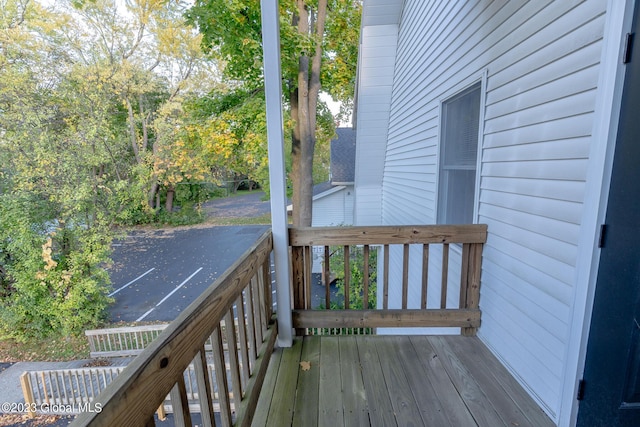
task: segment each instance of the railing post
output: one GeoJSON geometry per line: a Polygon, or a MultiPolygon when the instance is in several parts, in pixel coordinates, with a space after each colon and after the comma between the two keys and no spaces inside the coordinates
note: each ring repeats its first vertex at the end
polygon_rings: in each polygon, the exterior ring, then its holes
{"type": "Polygon", "coordinates": [[[33,395],[33,391],[31,383],[29,373],[24,371],[20,378],[21,386],[23,391],[23,395],[25,399],[25,404],[27,408],[28,414],[30,418],[35,418],[35,411],[31,411],[35,406],[35,400],[33,395]]]}
{"type": "MultiPolygon", "coordinates": [[[[482,266],[481,263],[483,244],[481,243],[475,243],[473,244],[464,245],[468,248],[468,253],[466,257],[463,254],[463,262],[465,258],[468,260],[466,267],[467,271],[464,289],[461,289],[461,303],[462,301],[462,292],[465,291],[465,301],[464,308],[473,309],[479,309],[480,287],[480,279],[482,266]]],[[[462,328],[461,334],[465,336],[475,336],[477,332],[478,327],[470,327],[468,328],[462,328]]]]}
{"type": "MultiPolygon", "coordinates": [[[[291,249],[292,277],[293,301],[294,309],[306,309],[305,302],[305,279],[306,275],[304,258],[305,248],[301,246],[293,246],[291,249]]],[[[296,329],[296,335],[304,335],[304,329],[296,329]]]]}

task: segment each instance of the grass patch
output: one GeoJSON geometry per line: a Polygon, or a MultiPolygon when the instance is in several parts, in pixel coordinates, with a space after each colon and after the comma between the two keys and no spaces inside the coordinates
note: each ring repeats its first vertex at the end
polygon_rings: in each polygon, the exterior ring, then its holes
{"type": "Polygon", "coordinates": [[[25,342],[21,342],[11,339],[6,339],[0,340],[0,362],[44,361],[68,361],[89,358],[89,348],[87,338],[83,335],[81,336],[56,336],[45,339],[30,339],[25,342]]]}
{"type": "Polygon", "coordinates": [[[259,189],[248,190],[244,189],[245,190],[237,190],[235,193],[230,191],[230,190],[225,192],[224,190],[219,192],[219,193],[212,195],[209,199],[211,200],[228,198],[242,196],[256,193],[257,192],[263,192],[263,190],[259,189]]]}
{"type": "MultiPolygon", "coordinates": [[[[4,339],[0,340],[0,363],[6,362],[41,361],[53,362],[54,361],[67,361],[85,359],[90,359],[90,351],[87,337],[83,334],[76,336],[56,336],[45,339],[30,339],[24,342],[20,342],[13,339],[4,339]]],[[[140,326],[154,324],[161,324],[167,322],[118,322],[105,324],[97,328],[114,328],[130,326],[140,326]]]]}
{"type": "Polygon", "coordinates": [[[211,225],[227,226],[236,225],[271,225],[271,214],[266,214],[261,216],[255,217],[211,217],[206,219],[205,223],[211,225]]]}

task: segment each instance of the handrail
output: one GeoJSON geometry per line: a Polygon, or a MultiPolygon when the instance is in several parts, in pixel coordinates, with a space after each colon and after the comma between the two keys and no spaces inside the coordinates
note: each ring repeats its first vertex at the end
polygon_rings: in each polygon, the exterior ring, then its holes
{"type": "MultiPolygon", "coordinates": [[[[482,249],[487,237],[487,226],[482,224],[457,225],[379,226],[289,228],[289,240],[292,251],[293,292],[294,298],[293,323],[299,334],[305,334],[307,328],[366,328],[389,327],[461,327],[463,335],[474,335],[480,324],[479,296],[482,249]],[[343,286],[345,295],[349,295],[351,267],[350,247],[363,246],[361,304],[362,309],[350,310],[350,298],[344,298],[344,310],[331,309],[329,286],[325,286],[326,291],[325,310],[311,310],[311,280],[312,250],[314,246],[324,246],[324,260],[331,258],[332,251],[341,253],[344,270],[343,286]],[[381,246],[384,259],[381,263],[384,273],[382,279],[382,300],[378,307],[371,307],[368,300],[370,283],[370,252],[381,246]],[[441,276],[438,286],[439,308],[427,308],[428,289],[434,288],[433,279],[429,277],[430,244],[442,247],[441,262],[435,272],[441,276]],[[447,295],[455,273],[459,274],[459,305],[453,308],[447,307],[447,295]],[[461,245],[459,271],[450,271],[450,245],[461,245]],[[397,254],[396,259],[401,258],[401,275],[389,278],[390,254],[393,250],[397,254]],[[395,289],[402,297],[397,307],[389,307],[389,289],[395,289]],[[410,283],[409,265],[412,269],[421,268],[420,283],[410,283]],[[409,290],[418,291],[420,296],[419,305],[409,303],[409,290]],[[410,256],[410,245],[420,245],[419,258],[410,256]]],[[[323,275],[325,283],[333,278],[328,262],[324,262],[323,275]]]]}
{"type": "Polygon", "coordinates": [[[184,372],[193,361],[195,366],[203,425],[213,425],[212,390],[216,389],[220,397],[222,425],[250,425],[276,336],[276,328],[271,313],[270,255],[273,248],[272,233],[269,229],[241,257],[151,343],[100,395],[92,406],[101,410],[81,414],[72,425],[76,426],[153,425],[155,413],[170,392],[176,423],[190,424],[189,407],[185,385],[184,372]],[[213,344],[213,361],[216,366],[215,388],[206,368],[208,355],[204,347],[210,336],[213,344]],[[222,350],[225,338],[229,349],[240,348],[238,352],[222,350]],[[235,420],[231,420],[231,399],[235,406],[235,420]],[[236,330],[234,317],[241,319],[236,330]],[[231,390],[228,386],[227,374],[231,379],[231,390]],[[226,318],[224,329],[219,323],[226,318]],[[225,364],[231,365],[228,373],[225,364]]]}

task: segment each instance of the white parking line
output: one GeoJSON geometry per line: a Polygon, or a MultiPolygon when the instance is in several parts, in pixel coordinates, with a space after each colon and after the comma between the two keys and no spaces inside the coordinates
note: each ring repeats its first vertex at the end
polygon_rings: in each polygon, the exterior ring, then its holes
{"type": "Polygon", "coordinates": [[[142,320],[148,315],[155,309],[155,307],[149,310],[142,316],[136,320],[137,322],[142,320]]]}
{"type": "Polygon", "coordinates": [[[148,274],[156,268],[151,268],[151,269],[134,279],[108,295],[110,297],[114,295],[120,291],[124,289],[135,282],[148,274]]]}
{"type": "Polygon", "coordinates": [[[141,321],[149,315],[153,310],[159,306],[178,290],[192,278],[204,268],[202,267],[201,267],[193,273],[173,290],[168,294],[159,302],[156,305],[156,306],[148,311],[143,315],[136,320],[137,322],[141,321]]]}

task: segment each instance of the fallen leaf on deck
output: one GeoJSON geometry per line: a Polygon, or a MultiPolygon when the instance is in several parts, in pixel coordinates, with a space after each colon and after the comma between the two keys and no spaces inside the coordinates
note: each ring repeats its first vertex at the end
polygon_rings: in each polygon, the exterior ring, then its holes
{"type": "Polygon", "coordinates": [[[311,366],[311,363],[308,361],[301,361],[300,364],[302,371],[306,371],[310,370],[311,366]]]}

